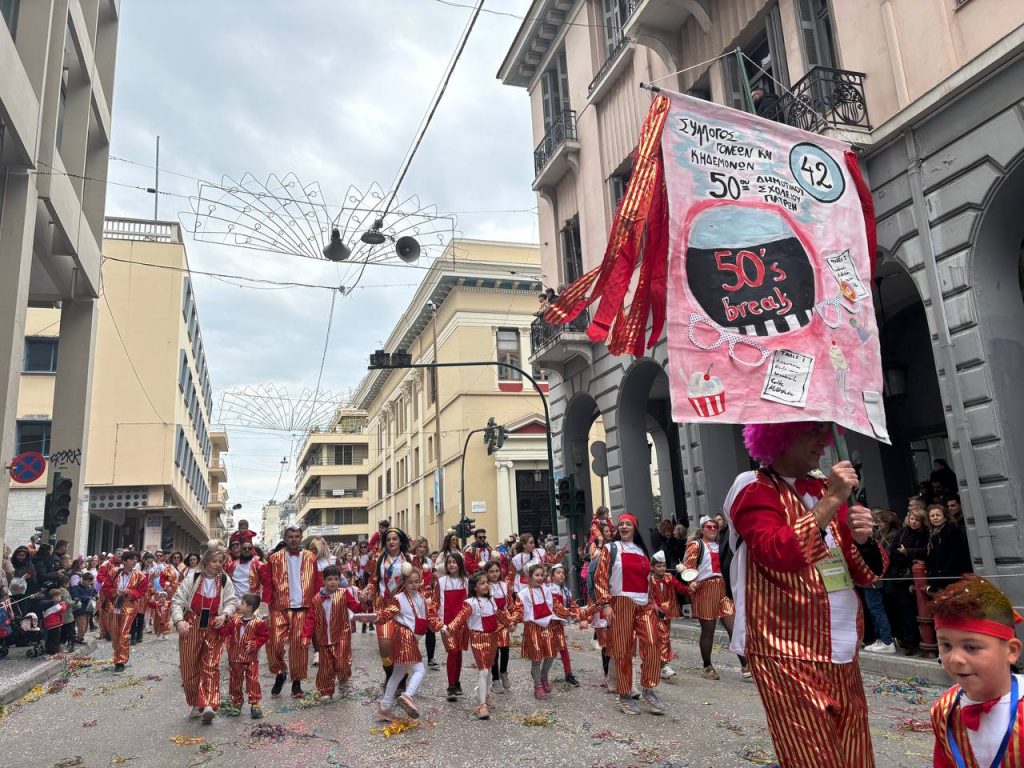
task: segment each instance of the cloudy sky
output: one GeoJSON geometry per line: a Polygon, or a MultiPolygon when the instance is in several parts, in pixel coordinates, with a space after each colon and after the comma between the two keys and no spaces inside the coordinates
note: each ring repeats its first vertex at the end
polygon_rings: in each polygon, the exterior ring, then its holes
{"type": "MultiPolygon", "coordinates": [[[[175,2],[123,2],[117,61],[107,213],[113,216],[152,217],[154,196],[134,187],[152,186],[155,136],[161,136],[160,219],[178,220],[198,191],[198,180],[293,174],[304,183],[320,182],[326,202],[342,201],[348,187],[390,186],[472,11],[468,0],[175,0],[175,2]]],[[[528,99],[524,90],[502,86],[494,75],[529,6],[529,0],[488,0],[430,129],[402,187],[400,199],[415,194],[442,212],[458,212],[458,230],[467,237],[537,242],[528,99]]],[[[193,277],[216,403],[226,389],[272,383],[294,393],[317,384],[332,292],[302,288],[274,290],[243,288],[213,277],[193,277]]],[[[423,274],[422,269],[370,266],[357,290],[337,300],[321,388],[342,394],[354,388],[365,373],[366,357],[388,335],[423,274]]],[[[230,502],[244,505],[240,515],[258,526],[262,504],[275,494],[283,499],[293,486],[293,438],[287,433],[229,428],[231,447],[228,463],[230,502]],[[283,456],[290,460],[278,487],[283,456]]],[[[348,274],[331,263],[200,242],[186,234],[190,265],[196,270],[320,284],[343,283],[348,274]]]]}

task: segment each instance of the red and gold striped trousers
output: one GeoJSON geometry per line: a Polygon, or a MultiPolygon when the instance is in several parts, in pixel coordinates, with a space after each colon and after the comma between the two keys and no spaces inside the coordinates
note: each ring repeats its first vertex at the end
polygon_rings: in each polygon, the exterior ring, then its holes
{"type": "Polygon", "coordinates": [[[614,613],[608,633],[607,654],[615,660],[617,690],[626,695],[632,690],[633,676],[632,662],[634,649],[638,644],[641,660],[641,685],[645,688],[655,688],[660,680],[661,660],[656,617],[652,605],[641,606],[628,597],[614,596],[609,603],[614,613]]]}
{"type": "Polygon", "coordinates": [[[250,662],[232,662],[228,665],[230,669],[229,692],[232,702],[236,708],[242,707],[243,699],[243,687],[250,706],[260,706],[262,698],[261,687],[259,681],[259,662],[257,660],[250,662]]]}
{"type": "Polygon", "coordinates": [[[867,705],[858,662],[839,664],[770,657],[753,654],[748,656],[748,662],[765,710],[769,729],[779,764],[787,768],[874,768],[875,764],[869,728],[867,705]]]}
{"type": "Polygon", "coordinates": [[[134,605],[126,601],[120,613],[114,612],[112,602],[108,617],[108,629],[110,633],[113,653],[112,660],[113,664],[127,664],[130,654],[130,639],[133,621],[136,615],[134,605]]]}
{"type": "Polygon", "coordinates": [[[188,620],[192,626],[186,635],[179,636],[179,660],[182,683],[188,705],[193,707],[218,709],[220,702],[220,661],[223,644],[223,640],[212,627],[199,628],[197,617],[192,616],[188,620]]]}
{"type": "Polygon", "coordinates": [[[347,636],[337,642],[319,649],[319,665],[316,677],[316,686],[319,693],[323,696],[334,695],[337,685],[345,685],[351,677],[352,665],[351,639],[347,636]]]}
{"type": "Polygon", "coordinates": [[[270,637],[266,646],[269,671],[275,675],[285,672],[284,649],[288,647],[288,669],[292,681],[304,680],[307,676],[308,666],[308,648],[303,642],[302,630],[308,608],[283,610],[272,609],[270,615],[270,637]]]}
{"type": "Polygon", "coordinates": [[[672,661],[671,637],[671,619],[668,618],[662,619],[656,617],[657,622],[656,626],[661,662],[666,665],[672,661]]]}

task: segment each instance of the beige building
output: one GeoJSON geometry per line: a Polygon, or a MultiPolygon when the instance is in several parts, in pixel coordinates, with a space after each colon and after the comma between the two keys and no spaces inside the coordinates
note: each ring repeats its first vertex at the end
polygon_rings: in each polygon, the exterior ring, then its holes
{"type": "MultiPolygon", "coordinates": [[[[368,538],[370,531],[368,508],[369,439],[367,433],[365,412],[342,407],[326,429],[315,429],[307,434],[299,451],[296,466],[296,490],[292,497],[298,524],[303,527],[306,540],[321,536],[332,544],[349,543],[368,538]]],[[[269,544],[265,528],[264,541],[269,544]]],[[[280,528],[275,532],[280,537],[280,528]]]]}
{"type": "MultiPolygon", "coordinates": [[[[480,434],[470,436],[466,453],[465,514],[487,529],[492,543],[515,531],[550,531],[549,477],[542,404],[529,382],[510,369],[492,366],[425,369],[371,371],[356,390],[355,405],[366,411],[370,451],[369,480],[369,518],[374,524],[385,517],[414,537],[422,535],[435,547],[460,517],[462,453],[469,431],[483,428],[492,416],[510,432],[503,446],[489,456],[480,434]]],[[[384,346],[385,352],[408,352],[413,363],[484,361],[506,361],[522,368],[530,353],[530,326],[540,290],[538,250],[536,246],[460,239],[432,266],[384,346]]]]}
{"type": "MultiPolygon", "coordinates": [[[[81,471],[85,464],[93,338],[96,332],[100,274],[100,243],[103,226],[115,61],[120,3],[116,0],[7,0],[0,2],[0,166],[0,336],[0,404],[4,416],[0,433],[0,456],[5,463],[15,455],[19,402],[25,358],[24,341],[27,333],[50,333],[57,327],[64,341],[49,373],[52,405],[45,408],[51,422],[47,439],[57,454],[79,457],[62,468],[63,475],[72,480],[76,502],[68,524],[58,534],[81,546],[84,515],[81,471]],[[29,318],[28,307],[59,307],[58,319],[38,325],[29,318]]],[[[10,513],[7,482],[0,483],[0,531],[5,531],[10,513]]],[[[33,433],[41,440],[41,428],[33,433]]]]}
{"type": "MultiPolygon", "coordinates": [[[[39,450],[62,473],[88,453],[85,481],[88,516],[83,522],[82,551],[94,553],[129,544],[152,550],[161,547],[193,551],[212,536],[224,536],[233,527],[228,520],[226,474],[222,456],[229,448],[225,431],[211,429],[212,390],[194,296],[187,271],[187,257],[177,223],[107,218],[104,239],[103,294],[98,313],[88,439],[85,452],[56,451],[51,437],[57,356],[64,339],[57,334],[61,313],[55,309],[29,309],[16,427],[16,450],[39,450]]],[[[6,536],[9,541],[25,541],[42,521],[45,478],[29,486],[11,486],[6,536]]]]}
{"type": "MultiPolygon", "coordinates": [[[[928,481],[933,459],[949,459],[957,472],[975,562],[987,573],[1018,570],[1024,559],[1024,448],[1010,437],[1024,430],[1019,371],[1024,370],[1024,218],[1024,125],[1020,118],[1024,77],[1024,3],[1013,0],[534,0],[499,69],[503,83],[528,90],[533,120],[534,162],[543,271],[552,287],[569,283],[601,261],[615,209],[630,179],[633,149],[652,97],[641,81],[749,111],[757,88],[767,93],[754,109],[765,117],[853,142],[875,199],[879,242],[876,297],[892,448],[858,436],[850,438],[854,456],[862,465],[871,504],[902,510],[918,483],[928,481]]],[[[664,341],[643,359],[611,358],[603,345],[589,343],[585,316],[567,328],[536,324],[533,362],[550,370],[557,467],[584,477],[588,427],[600,413],[608,431],[609,490],[614,511],[627,506],[648,520],[654,506],[645,444],[650,436],[661,482],[663,513],[684,520],[717,511],[736,473],[749,467],[736,428],[673,424],[669,415],[664,341]]],[[[1013,596],[1024,601],[1024,588],[1017,584],[1013,596]]]]}

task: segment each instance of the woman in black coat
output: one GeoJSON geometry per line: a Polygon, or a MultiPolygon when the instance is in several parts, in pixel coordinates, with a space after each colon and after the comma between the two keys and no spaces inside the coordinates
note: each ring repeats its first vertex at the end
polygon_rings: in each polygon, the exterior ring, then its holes
{"type": "Polygon", "coordinates": [[[897,531],[890,544],[889,552],[890,562],[886,577],[894,580],[886,583],[894,590],[899,615],[893,625],[901,645],[907,655],[912,655],[917,651],[920,641],[920,637],[917,619],[918,614],[917,601],[912,580],[912,566],[915,561],[926,561],[929,535],[925,512],[916,508],[911,508],[906,516],[904,526],[897,531]]]}
{"type": "Polygon", "coordinates": [[[963,574],[973,572],[973,564],[964,531],[952,520],[946,506],[934,504],[928,507],[928,518],[932,528],[929,538],[926,559],[929,581],[929,592],[933,594],[952,583],[961,579],[963,574]]]}

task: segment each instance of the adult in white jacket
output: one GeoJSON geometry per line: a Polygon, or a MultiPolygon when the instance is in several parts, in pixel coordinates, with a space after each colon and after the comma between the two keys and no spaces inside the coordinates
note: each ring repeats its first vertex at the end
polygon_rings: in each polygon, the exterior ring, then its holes
{"type": "Polygon", "coordinates": [[[212,723],[220,702],[219,669],[224,637],[218,632],[237,608],[239,601],[234,585],[224,572],[226,553],[221,542],[211,540],[195,573],[183,579],[173,597],[171,607],[171,619],[179,635],[179,658],[182,683],[193,719],[201,715],[204,724],[212,723]]]}

